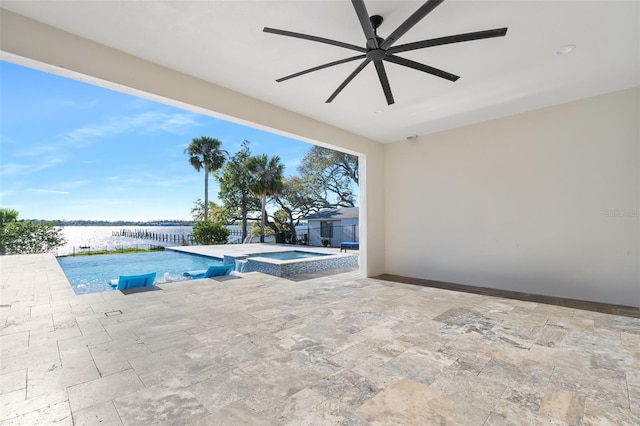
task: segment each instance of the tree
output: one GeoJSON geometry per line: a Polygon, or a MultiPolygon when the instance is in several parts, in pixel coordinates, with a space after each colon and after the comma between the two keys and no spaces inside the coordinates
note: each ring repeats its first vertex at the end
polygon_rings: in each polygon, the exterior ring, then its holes
{"type": "Polygon", "coordinates": [[[318,199],[325,200],[325,208],[348,207],[354,207],[357,201],[356,187],[359,183],[359,165],[357,156],[317,146],[313,146],[303,159],[298,169],[301,176],[310,178],[314,186],[314,191],[318,199]]]}
{"type": "MultiPolygon", "coordinates": [[[[208,205],[209,217],[213,222],[219,222],[228,225],[234,224],[235,218],[238,216],[237,209],[225,206],[221,206],[210,200],[208,205]]],[[[191,214],[195,221],[204,221],[204,203],[200,198],[193,202],[195,203],[191,210],[191,214]]]]}
{"type": "Polygon", "coordinates": [[[280,228],[285,229],[287,234],[286,238],[290,244],[295,244],[297,241],[296,227],[302,218],[325,207],[326,201],[318,197],[315,191],[312,177],[307,176],[301,177],[296,176],[285,180],[282,190],[277,194],[273,195],[273,201],[281,208],[273,216],[275,221],[280,228]]]}
{"type": "Polygon", "coordinates": [[[184,150],[189,156],[189,162],[198,172],[204,168],[205,183],[204,188],[204,221],[208,220],[208,181],[210,172],[214,172],[222,167],[228,154],[226,151],[220,149],[222,143],[219,139],[204,136],[193,139],[189,146],[184,150]]]}
{"type": "MultiPolygon", "coordinates": [[[[253,237],[257,236],[261,236],[262,234],[261,226],[255,222],[254,221],[252,227],[250,231],[250,235],[253,237]]],[[[269,227],[265,228],[265,232],[264,235],[267,236],[273,236],[276,232],[273,228],[274,224],[272,222],[269,227]]]]}
{"type": "Polygon", "coordinates": [[[0,255],[11,254],[26,254],[45,253],[50,251],[65,244],[66,241],[62,235],[61,230],[56,228],[51,223],[39,223],[33,220],[25,221],[22,220],[18,221],[18,211],[11,209],[0,209],[0,255]]]}
{"type": "Polygon", "coordinates": [[[222,223],[218,222],[204,221],[200,221],[194,225],[192,233],[192,240],[197,243],[206,245],[217,244],[225,244],[227,243],[230,232],[222,223]]]}
{"type": "Polygon", "coordinates": [[[254,194],[252,190],[252,184],[255,179],[253,174],[248,170],[247,163],[251,157],[250,142],[246,140],[242,142],[242,149],[232,156],[225,164],[220,173],[216,173],[216,177],[220,185],[219,199],[223,202],[224,207],[230,212],[237,212],[239,209],[239,214],[234,218],[241,220],[242,234],[242,241],[244,241],[248,234],[247,223],[249,212],[260,210],[260,200],[254,194]]]}
{"type": "Polygon", "coordinates": [[[247,163],[247,168],[254,177],[254,179],[251,184],[251,189],[254,194],[261,197],[261,229],[260,242],[263,243],[264,241],[266,214],[266,200],[267,196],[276,194],[283,188],[283,178],[284,166],[280,161],[280,156],[275,156],[268,158],[267,154],[263,154],[258,156],[250,157],[247,163]]]}

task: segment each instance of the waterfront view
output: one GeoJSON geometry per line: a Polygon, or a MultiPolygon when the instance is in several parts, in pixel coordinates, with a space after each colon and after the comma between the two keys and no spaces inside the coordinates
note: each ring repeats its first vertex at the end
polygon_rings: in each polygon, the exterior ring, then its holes
{"type": "Polygon", "coordinates": [[[0,221],[0,255],[47,252],[60,256],[120,249],[201,244],[234,244],[251,240],[234,225],[248,219],[251,233],[256,220],[260,221],[260,242],[307,244],[304,217],[322,210],[356,206],[358,201],[359,166],[357,156],[177,108],[13,64],[0,60],[3,87],[2,110],[2,171],[3,189],[0,193],[0,205],[6,213],[0,221]],[[44,108],[46,115],[33,114],[43,105],[60,105],[55,108],[44,108]]]}
{"type": "MultiPolygon", "coordinates": [[[[153,246],[173,246],[191,244],[189,236],[192,232],[193,226],[63,226],[62,233],[66,240],[66,244],[53,252],[57,256],[72,255],[76,253],[103,250],[113,250],[125,248],[142,248],[147,249],[153,246]],[[166,236],[166,239],[150,238],[137,238],[126,236],[120,236],[124,233],[125,235],[145,233],[143,234],[166,236]]],[[[231,232],[228,238],[228,244],[241,243],[241,227],[234,225],[226,226],[231,232]]],[[[307,225],[297,226],[298,235],[307,234],[307,225]]],[[[273,241],[273,237],[268,236],[266,242],[273,241]]]]}
{"type": "Polygon", "coordinates": [[[151,239],[145,239],[122,237],[116,234],[123,230],[133,230],[143,229],[153,233],[161,233],[169,235],[186,236],[191,233],[192,226],[152,226],[148,227],[132,226],[66,226],[62,228],[62,232],[66,240],[66,244],[58,249],[54,254],[58,256],[73,254],[81,251],[94,250],[113,250],[123,248],[130,248],[134,247],[147,248],[151,245],[161,246],[177,244],[165,244],[161,241],[155,241],[151,239]]]}

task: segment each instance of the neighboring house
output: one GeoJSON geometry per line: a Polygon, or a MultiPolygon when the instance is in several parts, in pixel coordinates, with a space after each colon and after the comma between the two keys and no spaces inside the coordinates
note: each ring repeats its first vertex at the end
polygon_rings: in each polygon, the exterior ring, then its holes
{"type": "Polygon", "coordinates": [[[354,207],[350,208],[328,209],[306,216],[303,220],[307,220],[309,232],[309,246],[322,246],[322,240],[329,240],[329,246],[339,246],[343,242],[354,242],[359,241],[359,207],[354,207]]]}

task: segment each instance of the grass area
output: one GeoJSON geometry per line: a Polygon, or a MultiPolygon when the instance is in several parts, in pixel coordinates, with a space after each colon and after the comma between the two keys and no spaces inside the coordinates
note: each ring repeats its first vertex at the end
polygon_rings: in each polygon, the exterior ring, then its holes
{"type": "Polygon", "coordinates": [[[58,257],[62,257],[87,256],[93,255],[116,254],[124,254],[139,253],[148,252],[163,251],[166,249],[162,246],[152,246],[149,248],[122,248],[111,250],[84,250],[75,252],[75,254],[62,255],[58,257]]]}

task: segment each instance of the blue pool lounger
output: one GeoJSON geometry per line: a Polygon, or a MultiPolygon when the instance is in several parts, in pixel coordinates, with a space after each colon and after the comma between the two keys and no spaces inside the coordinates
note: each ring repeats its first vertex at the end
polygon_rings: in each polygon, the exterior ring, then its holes
{"type": "Polygon", "coordinates": [[[146,274],[126,276],[121,276],[117,279],[113,279],[108,282],[118,290],[122,290],[131,288],[148,286],[152,286],[155,280],[156,272],[146,274]]]}
{"type": "Polygon", "coordinates": [[[212,278],[210,277],[229,275],[234,268],[234,264],[227,265],[217,265],[211,266],[206,270],[202,270],[188,271],[183,273],[183,276],[190,277],[194,279],[207,278],[212,278]]]}
{"type": "Polygon", "coordinates": [[[340,250],[342,253],[343,249],[346,253],[347,249],[359,249],[359,242],[342,242],[341,245],[340,250]]]}

